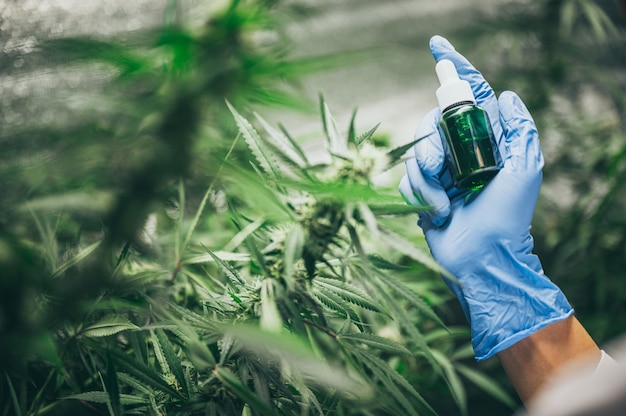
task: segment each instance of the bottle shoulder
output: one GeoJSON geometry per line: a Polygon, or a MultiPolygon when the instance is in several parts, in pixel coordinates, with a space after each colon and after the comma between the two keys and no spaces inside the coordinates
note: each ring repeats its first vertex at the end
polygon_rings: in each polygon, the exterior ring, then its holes
{"type": "Polygon", "coordinates": [[[466,104],[460,104],[456,106],[452,106],[444,111],[442,114],[442,118],[448,118],[463,114],[472,113],[478,113],[482,114],[486,112],[484,109],[472,103],[468,103],[466,104]]]}

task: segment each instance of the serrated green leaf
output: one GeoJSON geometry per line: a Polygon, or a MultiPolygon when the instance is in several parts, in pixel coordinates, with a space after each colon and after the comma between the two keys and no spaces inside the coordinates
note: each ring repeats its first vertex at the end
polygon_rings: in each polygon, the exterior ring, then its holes
{"type": "Polygon", "coordinates": [[[347,141],[341,137],[335,121],[329,108],[321,95],[320,97],[320,105],[323,125],[323,129],[327,139],[327,147],[329,152],[334,155],[341,156],[345,156],[347,152],[347,141]]]}
{"type": "MultiPolygon", "coordinates": [[[[178,258],[181,258],[186,249],[199,222],[201,216],[204,210],[206,203],[210,196],[213,191],[216,179],[220,174],[223,168],[226,161],[227,161],[234,149],[239,137],[239,134],[233,141],[217,172],[216,177],[212,181],[210,185],[204,195],[193,218],[186,235],[180,248],[181,251],[177,251],[178,255],[178,258]]],[[[182,187],[182,180],[181,185],[182,187]]]]}
{"type": "Polygon", "coordinates": [[[208,347],[206,343],[197,339],[188,340],[184,346],[185,353],[189,360],[193,365],[195,370],[199,372],[208,371],[216,366],[216,361],[214,355],[208,347]]]}
{"type": "Polygon", "coordinates": [[[133,389],[135,389],[142,393],[147,395],[151,390],[143,384],[126,373],[118,372],[117,375],[120,382],[129,386],[133,389]]]}
{"type": "Polygon", "coordinates": [[[258,113],[254,113],[255,116],[269,136],[265,141],[272,146],[276,153],[280,153],[284,162],[289,162],[302,169],[307,163],[307,162],[302,151],[295,143],[285,132],[274,128],[262,117],[258,113]]]}
{"type": "Polygon", "coordinates": [[[455,367],[458,372],[478,387],[499,401],[506,405],[511,409],[515,409],[518,405],[515,401],[502,387],[502,386],[484,374],[464,365],[459,363],[455,363],[455,367]]]}
{"type": "Polygon", "coordinates": [[[367,269],[361,269],[355,264],[351,264],[350,266],[355,276],[364,275],[369,278],[365,281],[372,286],[372,290],[378,293],[390,310],[390,313],[402,328],[407,332],[409,339],[413,341],[431,364],[436,371],[438,371],[438,367],[432,355],[431,350],[424,338],[424,335],[419,331],[411,318],[402,306],[398,302],[395,293],[389,293],[387,285],[382,280],[382,274],[368,272],[367,269]]]}
{"type": "MultiPolygon", "coordinates": [[[[205,334],[209,332],[213,334],[213,337],[217,338],[221,337],[222,331],[218,327],[216,322],[208,318],[208,317],[195,312],[188,308],[183,307],[172,302],[168,302],[167,305],[167,310],[178,319],[183,321],[182,322],[189,325],[184,325],[185,327],[189,326],[202,330],[205,334]]],[[[180,326],[178,321],[174,319],[175,326],[167,328],[171,330],[176,327],[180,326]]],[[[193,337],[190,339],[194,339],[198,337],[193,337]]]]}
{"type": "Polygon", "coordinates": [[[136,55],[132,49],[120,44],[87,37],[80,37],[66,37],[47,39],[42,40],[41,47],[54,52],[50,59],[65,64],[69,61],[92,61],[108,63],[116,67],[126,75],[144,68],[147,63],[146,58],[136,55]]]}
{"type": "Polygon", "coordinates": [[[387,152],[388,163],[385,169],[386,170],[391,168],[401,161],[404,154],[417,143],[421,139],[417,139],[405,144],[397,147],[387,152]]]}
{"type": "MultiPolygon", "coordinates": [[[[315,180],[310,174],[307,166],[303,166],[299,163],[293,160],[290,155],[286,154],[278,148],[272,143],[266,143],[266,145],[273,153],[280,166],[282,174],[281,176],[294,177],[298,180],[313,181],[315,180]]],[[[279,186],[278,189],[279,192],[285,193],[285,189],[279,186]]],[[[266,179],[263,174],[261,178],[266,179]]],[[[274,184],[279,183],[275,181],[274,184]]]]}
{"type": "MultiPolygon", "coordinates": [[[[247,361],[250,376],[252,379],[255,394],[265,403],[271,403],[270,383],[274,381],[272,378],[266,376],[266,372],[257,370],[257,366],[252,365],[247,361]]],[[[278,381],[280,384],[280,380],[275,380],[278,381]]]]}
{"type": "Polygon", "coordinates": [[[109,350],[109,352],[115,360],[116,366],[142,382],[153,388],[164,392],[175,398],[179,399],[183,398],[180,393],[165,381],[156,371],[142,363],[135,360],[133,357],[115,349],[109,350]]]}
{"type": "Polygon", "coordinates": [[[358,211],[360,215],[361,221],[366,225],[367,229],[373,237],[377,239],[378,233],[378,225],[377,220],[374,214],[370,209],[368,205],[362,201],[357,203],[358,211]]]}
{"type": "Polygon", "coordinates": [[[574,25],[576,17],[576,3],[573,1],[567,1],[561,6],[560,15],[560,34],[565,37],[569,36],[572,32],[574,25]]]}
{"type": "MultiPolygon", "coordinates": [[[[293,212],[282,197],[281,193],[276,190],[277,180],[270,183],[266,180],[267,174],[260,179],[257,174],[251,173],[249,169],[243,169],[236,164],[232,163],[226,165],[223,177],[227,184],[229,192],[237,195],[237,199],[245,201],[252,207],[263,207],[263,212],[266,218],[274,222],[292,221],[294,217],[293,212]]],[[[232,202],[228,196],[228,204],[231,214],[235,214],[237,205],[241,205],[241,202],[232,202]]],[[[233,251],[233,247],[227,245],[222,249],[226,251],[233,251]]],[[[280,184],[281,188],[285,179],[282,179],[280,184]]]]}
{"type": "Polygon", "coordinates": [[[132,323],[126,317],[119,315],[109,315],[101,320],[97,323],[93,324],[81,331],[82,335],[90,337],[103,337],[113,335],[126,330],[141,330],[141,328],[132,323]]]}
{"type": "Polygon", "coordinates": [[[467,415],[467,401],[465,389],[458,375],[455,371],[453,365],[450,361],[444,354],[437,350],[432,350],[433,357],[440,365],[443,370],[445,376],[444,378],[449,387],[453,397],[456,402],[459,409],[463,415],[467,415]]]}
{"type": "Polygon", "coordinates": [[[367,295],[355,287],[339,280],[320,277],[315,279],[314,284],[320,287],[328,290],[334,293],[341,298],[349,302],[368,310],[376,312],[382,312],[381,308],[367,295]]]}
{"type": "Polygon", "coordinates": [[[283,133],[285,138],[291,143],[293,149],[297,152],[304,164],[304,165],[308,166],[309,164],[308,158],[302,149],[282,124],[278,124],[279,129],[283,133]]]}
{"type": "Polygon", "coordinates": [[[453,276],[438,263],[428,254],[421,250],[412,243],[402,236],[388,229],[383,230],[381,230],[380,237],[383,243],[396,250],[418,261],[432,270],[437,272],[449,279],[455,282],[458,280],[453,276]]]}
{"type": "Polygon", "coordinates": [[[260,217],[246,226],[242,229],[228,242],[224,248],[225,252],[231,251],[235,249],[243,244],[247,238],[263,226],[266,221],[265,217],[260,217]]]}
{"type": "Polygon", "coordinates": [[[270,279],[265,279],[262,283],[260,294],[261,310],[260,324],[263,329],[274,333],[279,332],[283,325],[283,320],[276,304],[273,281],[270,279]]]}
{"type": "Polygon", "coordinates": [[[386,362],[375,356],[364,352],[360,352],[355,354],[361,361],[365,365],[374,373],[375,379],[382,383],[385,387],[385,392],[389,393],[405,410],[406,414],[414,415],[421,414],[427,414],[432,416],[436,416],[436,412],[405,378],[392,368],[386,362]],[[413,404],[420,406],[419,412],[413,404]],[[408,399],[410,398],[414,399],[414,401],[408,399]]]}
{"type": "Polygon", "coordinates": [[[167,363],[169,370],[174,376],[178,384],[182,388],[183,394],[187,397],[189,397],[190,391],[188,384],[187,386],[181,359],[176,352],[173,345],[170,341],[165,332],[161,329],[157,329],[152,333],[157,336],[152,339],[158,342],[164,358],[167,363]]]}
{"type": "Polygon", "coordinates": [[[445,328],[445,325],[441,319],[423,299],[407,286],[393,277],[381,275],[381,282],[393,289],[395,293],[407,300],[411,304],[417,308],[426,316],[434,321],[441,326],[445,328]]]}
{"type": "Polygon", "coordinates": [[[178,200],[176,224],[176,230],[174,244],[174,250],[175,258],[177,262],[181,259],[183,248],[182,249],[183,233],[183,228],[185,216],[185,207],[186,199],[185,190],[182,179],[180,179],[178,185],[178,200]]]}
{"type": "Polygon", "coordinates": [[[259,399],[257,395],[245,386],[238,377],[227,368],[220,367],[214,370],[214,375],[234,394],[244,401],[253,410],[265,416],[278,416],[278,414],[274,411],[265,403],[259,399]]]}
{"type": "Polygon", "coordinates": [[[56,277],[60,275],[68,269],[73,266],[77,264],[88,256],[94,251],[96,250],[101,243],[101,241],[92,244],[88,246],[82,250],[69,260],[63,264],[53,271],[52,276],[56,277]]]}
{"type": "Polygon", "coordinates": [[[355,124],[357,112],[357,109],[354,109],[350,120],[348,134],[348,142],[356,147],[357,147],[356,138],[356,133],[355,124]]]}
{"type": "Polygon", "coordinates": [[[265,144],[257,132],[252,126],[249,121],[239,114],[227,100],[227,105],[233,116],[241,134],[246,142],[252,153],[266,174],[269,175],[272,179],[276,179],[282,176],[279,168],[275,161],[271,152],[265,146],[265,144]]]}
{"type": "Polygon", "coordinates": [[[379,269],[400,271],[409,269],[409,267],[401,265],[391,262],[376,254],[366,256],[371,264],[379,269]]]}
{"type": "Polygon", "coordinates": [[[202,255],[195,256],[184,260],[182,263],[185,264],[196,264],[214,262],[223,262],[228,261],[241,262],[245,262],[250,260],[250,255],[247,253],[232,252],[222,251],[217,251],[213,252],[209,250],[209,253],[202,255]]]}
{"type": "Polygon", "coordinates": [[[384,338],[374,334],[364,333],[356,333],[354,334],[339,334],[338,339],[353,341],[356,344],[363,344],[382,351],[403,355],[411,355],[411,352],[404,346],[386,338],[384,338]]]}
{"type": "Polygon", "coordinates": [[[96,192],[66,192],[59,195],[48,196],[32,199],[25,203],[19,208],[32,211],[53,211],[74,212],[102,214],[106,213],[110,209],[114,202],[114,194],[102,191],[96,192]]]}
{"type": "Polygon", "coordinates": [[[220,345],[220,358],[219,365],[222,366],[231,355],[239,349],[234,340],[232,336],[226,335],[222,339],[220,345]]]}
{"type": "Polygon", "coordinates": [[[332,366],[314,355],[309,344],[299,337],[286,332],[276,333],[271,333],[264,331],[257,327],[238,325],[234,325],[225,328],[226,333],[236,339],[247,353],[265,359],[274,360],[279,359],[283,365],[288,365],[287,372],[297,372],[308,381],[326,389],[335,389],[343,395],[348,395],[363,399],[372,393],[362,381],[348,375],[343,368],[332,366]]]}
{"type": "Polygon", "coordinates": [[[365,141],[370,141],[376,131],[379,127],[381,123],[377,123],[373,128],[355,138],[355,141],[356,145],[360,147],[365,141]]]}
{"type": "Polygon", "coordinates": [[[105,375],[104,380],[105,389],[108,395],[109,399],[109,408],[111,412],[114,416],[120,416],[122,413],[122,406],[120,397],[120,393],[116,370],[114,361],[109,353],[107,354],[106,377],[105,375]]]}
{"type": "Polygon", "coordinates": [[[451,361],[455,361],[472,357],[474,357],[474,351],[472,346],[469,342],[463,345],[462,345],[457,349],[450,355],[450,359],[451,361]]]}
{"type": "Polygon", "coordinates": [[[293,285],[292,278],[295,272],[295,265],[300,258],[301,260],[305,241],[305,234],[301,224],[295,224],[289,231],[285,240],[284,261],[284,273],[287,283],[291,287],[293,285]]]}
{"type": "Polygon", "coordinates": [[[313,294],[323,305],[336,312],[343,318],[347,318],[361,330],[363,330],[363,326],[361,318],[358,315],[343,299],[333,292],[322,288],[315,288],[313,294]]]}
{"type": "Polygon", "coordinates": [[[256,240],[250,236],[245,240],[245,244],[252,257],[255,261],[256,264],[265,276],[270,275],[267,266],[266,259],[258,245],[256,240]]]}
{"type": "Polygon", "coordinates": [[[461,339],[468,339],[471,335],[470,329],[467,327],[448,327],[444,328],[436,328],[424,335],[425,340],[429,343],[437,341],[445,338],[454,339],[460,338],[461,339]]]}
{"type": "Polygon", "coordinates": [[[22,408],[19,401],[12,381],[8,374],[4,373],[9,387],[9,396],[10,394],[12,404],[16,415],[18,416],[22,416],[22,408]]]}
{"type": "Polygon", "coordinates": [[[368,185],[349,183],[342,179],[338,179],[330,182],[297,182],[286,179],[280,182],[291,188],[306,192],[318,199],[330,199],[338,201],[351,202],[364,202],[373,204],[377,202],[388,202],[387,196],[381,194],[375,189],[368,185]]]}
{"type": "Polygon", "coordinates": [[[339,304],[341,303],[337,301],[327,294],[332,292],[321,290],[319,289],[313,290],[313,294],[323,305],[332,310],[339,312],[345,312],[344,308],[339,304]]]}
{"type": "Polygon", "coordinates": [[[382,216],[386,215],[395,216],[413,214],[421,212],[430,210],[432,208],[425,206],[416,206],[404,204],[389,203],[382,203],[372,202],[367,204],[371,211],[378,216],[382,216]]]}
{"type": "MultiPolygon", "coordinates": [[[[89,391],[91,392],[86,392],[63,397],[60,399],[67,400],[80,400],[95,403],[109,403],[109,397],[106,391],[102,391],[89,391]]],[[[149,399],[143,397],[126,394],[120,394],[120,403],[124,405],[130,405],[147,404],[149,403],[149,399]]]]}
{"type": "Polygon", "coordinates": [[[178,258],[182,257],[188,246],[194,232],[199,222],[201,216],[203,212],[207,201],[212,191],[212,186],[210,186],[205,193],[201,201],[184,238],[180,247],[180,251],[178,251],[178,258]]]}
{"type": "Polygon", "coordinates": [[[590,1],[583,1],[579,3],[583,9],[583,13],[587,19],[598,41],[603,42],[607,41],[609,34],[615,35],[619,32],[611,19],[609,18],[601,7],[595,3],[590,1]]]}
{"type": "Polygon", "coordinates": [[[240,256],[236,256],[240,253],[234,253],[216,252],[214,253],[205,247],[208,252],[208,256],[212,258],[229,280],[234,284],[245,285],[245,280],[240,276],[238,271],[225,262],[228,261],[243,261],[244,258],[246,262],[250,260],[249,254],[244,254],[240,256]],[[237,260],[233,260],[237,258],[237,260]]]}

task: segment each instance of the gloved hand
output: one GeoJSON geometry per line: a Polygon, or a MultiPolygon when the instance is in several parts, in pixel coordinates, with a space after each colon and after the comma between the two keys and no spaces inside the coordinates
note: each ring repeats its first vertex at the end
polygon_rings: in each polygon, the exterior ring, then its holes
{"type": "Polygon", "coordinates": [[[533,240],[530,234],[530,224],[539,193],[544,162],[534,121],[520,98],[514,93],[506,91],[497,99],[492,89],[479,72],[442,37],[434,36],[430,43],[431,51],[436,61],[447,58],[454,63],[461,78],[470,83],[478,105],[488,112],[505,166],[487,186],[478,192],[468,193],[455,188],[445,166],[445,157],[442,140],[436,125],[441,114],[438,108],[426,115],[417,128],[416,137],[427,136],[414,145],[415,157],[406,162],[407,173],[400,183],[399,190],[408,202],[415,205],[431,205],[434,209],[420,214],[418,224],[423,230],[433,257],[456,278],[456,282],[445,280],[457,296],[470,323],[474,350],[477,361],[487,359],[547,325],[565,319],[574,312],[561,290],[545,276],[538,257],[532,254],[533,240]]]}

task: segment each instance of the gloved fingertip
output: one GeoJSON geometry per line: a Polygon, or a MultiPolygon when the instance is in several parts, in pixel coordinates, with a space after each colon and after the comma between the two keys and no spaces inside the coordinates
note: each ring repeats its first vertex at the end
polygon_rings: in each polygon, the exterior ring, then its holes
{"type": "Polygon", "coordinates": [[[530,115],[524,103],[516,93],[511,91],[503,91],[498,98],[498,104],[500,112],[501,122],[507,123],[514,119],[520,118],[530,118],[530,115]]]}
{"type": "Polygon", "coordinates": [[[505,89],[500,95],[499,99],[506,101],[512,102],[517,99],[519,99],[519,96],[514,91],[506,90],[505,89]]]}
{"type": "Polygon", "coordinates": [[[506,137],[512,131],[518,129],[524,124],[528,123],[534,126],[534,121],[532,116],[523,101],[515,92],[509,91],[503,91],[498,98],[498,102],[500,121],[506,137]]]}
{"type": "Polygon", "coordinates": [[[493,108],[497,106],[494,92],[482,75],[467,58],[457,51],[451,43],[444,37],[438,35],[431,37],[430,46],[431,52],[437,63],[444,59],[450,60],[455,66],[460,78],[470,83],[473,92],[479,106],[483,107],[489,111],[489,104],[493,101],[493,108]]]}
{"type": "Polygon", "coordinates": [[[506,147],[505,168],[509,167],[514,170],[521,170],[535,174],[539,173],[539,179],[544,162],[538,136],[538,131],[532,116],[524,103],[516,93],[509,91],[504,91],[498,99],[500,121],[505,139],[506,147]]]}
{"type": "Polygon", "coordinates": [[[437,61],[439,56],[445,52],[455,51],[454,47],[447,39],[439,35],[435,35],[431,37],[429,44],[431,52],[437,61]]]}

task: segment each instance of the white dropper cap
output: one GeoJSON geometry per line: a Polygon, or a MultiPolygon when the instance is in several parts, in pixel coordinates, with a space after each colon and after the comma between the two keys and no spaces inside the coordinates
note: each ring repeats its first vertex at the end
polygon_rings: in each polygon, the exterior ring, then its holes
{"type": "Polygon", "coordinates": [[[436,95],[439,106],[442,112],[450,106],[457,103],[470,101],[476,103],[470,84],[466,81],[460,79],[456,69],[452,61],[443,59],[437,63],[435,69],[441,86],[436,91],[436,95]]]}

